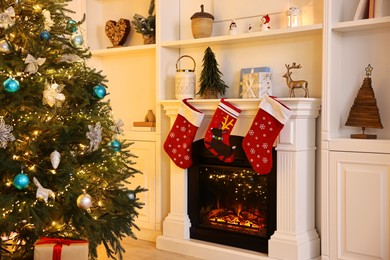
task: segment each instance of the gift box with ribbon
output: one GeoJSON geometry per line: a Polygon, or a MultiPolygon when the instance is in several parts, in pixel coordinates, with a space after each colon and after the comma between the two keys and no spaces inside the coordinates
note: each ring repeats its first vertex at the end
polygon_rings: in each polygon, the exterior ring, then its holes
{"type": "Polygon", "coordinates": [[[36,241],[34,251],[34,260],[76,260],[88,260],[88,240],[80,240],[61,238],[41,238],[36,241]]]}
{"type": "Polygon", "coordinates": [[[271,72],[269,67],[257,67],[253,68],[245,68],[241,69],[240,82],[240,96],[243,98],[261,98],[265,95],[272,95],[272,89],[271,72]]]}

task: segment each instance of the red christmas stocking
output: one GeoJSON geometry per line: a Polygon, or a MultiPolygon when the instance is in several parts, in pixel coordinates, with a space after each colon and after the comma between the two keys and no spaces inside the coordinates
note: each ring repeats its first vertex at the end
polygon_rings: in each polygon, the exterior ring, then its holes
{"type": "Polygon", "coordinates": [[[291,110],[281,103],[268,96],[264,96],[259,105],[259,109],[247,134],[243,140],[243,147],[248,159],[255,171],[260,174],[268,174],[272,167],[272,148],[275,140],[291,115],[291,110]]]}
{"type": "Polygon", "coordinates": [[[164,144],[164,149],[169,156],[176,165],[181,168],[185,169],[190,167],[192,163],[192,144],[196,133],[198,128],[203,120],[204,114],[195,108],[186,101],[189,99],[183,99],[180,105],[178,114],[172,127],[164,144]]]}
{"type": "Polygon", "coordinates": [[[214,114],[206,133],[204,140],[205,145],[208,150],[215,155],[222,161],[227,162],[231,162],[234,160],[234,156],[233,151],[236,147],[231,147],[229,142],[230,134],[241,111],[241,110],[235,107],[224,99],[221,99],[219,103],[218,107],[214,114]]]}

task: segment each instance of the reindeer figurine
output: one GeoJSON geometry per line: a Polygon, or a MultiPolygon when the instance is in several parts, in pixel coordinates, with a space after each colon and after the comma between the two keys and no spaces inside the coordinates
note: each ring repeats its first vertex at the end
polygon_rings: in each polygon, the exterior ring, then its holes
{"type": "Polygon", "coordinates": [[[285,64],[285,65],[287,69],[287,73],[282,76],[285,78],[286,78],[286,83],[289,89],[289,97],[295,97],[295,93],[294,90],[300,88],[302,88],[305,92],[305,96],[303,97],[307,98],[309,97],[308,82],[304,80],[296,80],[298,81],[292,80],[291,76],[292,72],[290,72],[290,69],[300,69],[301,67],[300,63],[298,66],[294,61],[292,64],[292,66],[285,64]]]}

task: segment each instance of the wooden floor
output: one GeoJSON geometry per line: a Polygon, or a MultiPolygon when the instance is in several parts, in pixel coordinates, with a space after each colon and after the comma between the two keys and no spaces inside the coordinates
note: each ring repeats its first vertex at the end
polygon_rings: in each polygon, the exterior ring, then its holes
{"type": "MultiPolygon", "coordinates": [[[[122,244],[126,251],[124,255],[123,260],[139,260],[143,259],[150,260],[200,260],[199,258],[195,258],[161,250],[157,249],[155,243],[147,241],[141,240],[136,240],[130,238],[124,239],[122,244]]],[[[104,245],[98,248],[98,260],[106,260],[111,259],[106,256],[104,245]]]]}

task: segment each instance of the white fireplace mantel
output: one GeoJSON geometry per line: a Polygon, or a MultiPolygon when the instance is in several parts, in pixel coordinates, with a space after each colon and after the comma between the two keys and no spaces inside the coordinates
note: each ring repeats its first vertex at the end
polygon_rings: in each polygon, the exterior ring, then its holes
{"type": "MultiPolygon", "coordinates": [[[[277,144],[277,228],[269,241],[269,253],[267,254],[191,239],[189,229],[191,225],[187,212],[187,171],[177,167],[174,163],[170,162],[170,211],[163,224],[163,234],[156,239],[157,248],[203,259],[286,259],[290,260],[297,259],[312,259],[320,256],[320,240],[315,227],[315,151],[316,119],[319,115],[320,107],[320,100],[313,98],[278,98],[278,100],[290,108],[293,114],[280,133],[277,144]]],[[[260,99],[226,99],[242,111],[232,131],[232,135],[245,136],[258,110],[260,99]]],[[[195,136],[195,140],[202,139],[206,132],[207,127],[219,103],[218,99],[211,100],[195,99],[188,102],[204,113],[205,117],[195,136]]],[[[180,101],[163,101],[161,102],[172,127],[177,115],[180,101]]]]}

